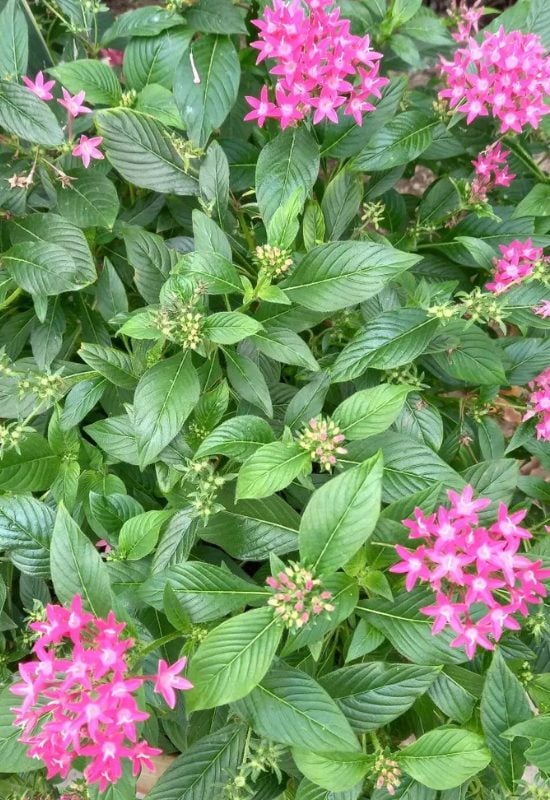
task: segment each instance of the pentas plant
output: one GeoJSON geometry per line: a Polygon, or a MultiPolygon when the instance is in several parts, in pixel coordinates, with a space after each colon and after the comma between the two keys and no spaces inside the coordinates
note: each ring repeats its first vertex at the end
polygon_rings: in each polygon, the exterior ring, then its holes
{"type": "Polygon", "coordinates": [[[0,799],[18,800],[354,800],[539,798],[549,778],[550,382],[549,7],[545,0],[522,0],[500,13],[476,0],[454,0],[442,11],[430,0],[180,0],[114,13],[96,0],[3,0],[0,4],[0,799]]]}

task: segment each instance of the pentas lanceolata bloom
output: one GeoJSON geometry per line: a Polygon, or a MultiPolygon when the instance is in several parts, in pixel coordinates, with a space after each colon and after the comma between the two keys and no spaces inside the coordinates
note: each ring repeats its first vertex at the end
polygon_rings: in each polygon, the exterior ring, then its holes
{"type": "Polygon", "coordinates": [[[104,154],[97,148],[102,144],[103,140],[102,136],[88,137],[83,134],[80,138],[78,145],[73,148],[72,153],[73,156],[81,158],[85,169],[89,166],[91,159],[95,159],[100,160],[104,159],[104,154]]]}
{"type": "Polygon", "coordinates": [[[330,591],[322,590],[321,581],[314,577],[313,573],[299,564],[291,562],[284,570],[279,572],[276,577],[271,576],[266,579],[268,586],[274,590],[274,595],[268,600],[268,604],[274,607],[276,613],[289,628],[301,629],[313,616],[317,616],[325,612],[329,613],[334,610],[334,606],[329,602],[332,596],[330,591]]]}
{"type": "Polygon", "coordinates": [[[267,118],[278,119],[282,129],[300,121],[312,112],[314,125],[325,119],[338,122],[337,110],[342,107],[344,115],[352,117],[361,126],[364,112],[375,110],[369,98],[381,96],[380,90],[389,80],[379,76],[381,54],[371,50],[369,36],[355,36],[350,31],[350,20],[340,18],[340,8],[332,8],[333,0],[292,0],[288,4],[281,0],[274,0],[273,8],[266,7],[263,18],[252,22],[260,31],[260,39],[250,45],[259,50],[257,64],[266,59],[274,64],[269,72],[276,77],[275,102],[270,101],[267,87],[263,86],[259,98],[246,97],[253,110],[246,115],[245,120],[257,120],[261,127],[267,118]]]}
{"type": "Polygon", "coordinates": [[[535,417],[539,420],[536,425],[537,438],[546,441],[550,441],[550,367],[548,367],[533,380],[529,385],[531,392],[529,401],[530,407],[522,419],[526,420],[535,417]]]}
{"type": "Polygon", "coordinates": [[[506,162],[510,152],[502,149],[500,142],[496,142],[478,155],[477,159],[472,161],[475,171],[475,177],[471,186],[471,198],[473,202],[486,201],[488,192],[497,187],[508,187],[516,176],[509,172],[506,162]]]}
{"type": "Polygon", "coordinates": [[[523,242],[515,240],[508,245],[499,245],[502,257],[493,261],[495,267],[492,281],[486,283],[486,288],[496,294],[501,294],[511,287],[527,279],[544,279],[546,275],[550,258],[544,256],[542,248],[533,246],[531,238],[523,242]]]}
{"type": "Polygon", "coordinates": [[[102,61],[111,67],[118,67],[122,66],[124,58],[124,51],[119,50],[111,48],[100,49],[101,62],[102,61]]]}
{"type": "Polygon", "coordinates": [[[319,464],[325,470],[330,472],[337,462],[337,456],[347,454],[347,449],[341,446],[345,439],[339,428],[332,420],[328,420],[320,417],[310,419],[307,426],[298,437],[298,444],[303,448],[309,451],[312,461],[319,464]]]}
{"type": "Polygon", "coordinates": [[[44,74],[40,71],[39,71],[33,80],[26,76],[22,77],[23,82],[27,87],[34,94],[40,99],[45,101],[49,101],[53,99],[53,95],[50,90],[55,86],[56,80],[44,81],[44,74]]]}
{"type": "Polygon", "coordinates": [[[469,37],[478,33],[480,18],[485,14],[485,9],[481,4],[481,0],[477,0],[470,6],[468,6],[466,0],[453,0],[452,6],[448,11],[449,15],[458,28],[450,34],[456,42],[464,42],[468,41],[469,37]]]}
{"type": "Polygon", "coordinates": [[[29,627],[39,635],[32,649],[37,659],[19,664],[19,673],[23,681],[12,686],[11,691],[23,699],[21,705],[14,709],[16,724],[24,728],[19,740],[28,745],[28,755],[42,760],[46,766],[48,779],[58,776],[66,778],[76,758],[83,756],[88,760],[83,775],[89,783],[98,783],[100,792],[119,780],[122,774],[123,759],[130,759],[134,775],[138,775],[143,766],[153,770],[152,757],[162,752],[138,738],[138,725],[148,718],[149,714],[139,708],[135,695],[146,679],[154,681],[154,691],[162,695],[171,708],[176,704],[174,689],[189,689],[193,685],[179,675],[186,664],[186,659],[181,659],[170,667],[163,660],[159,661],[157,675],[149,678],[132,674],[126,661],[135,641],[123,636],[125,623],[117,621],[112,611],[102,620],[83,610],[81,597],[76,595],[69,608],[58,605],[47,605],[44,620],[31,623],[29,627]]]}
{"type": "Polygon", "coordinates": [[[447,627],[457,634],[450,646],[464,648],[469,659],[474,657],[477,646],[491,650],[506,629],[519,630],[521,626],[514,614],[528,616],[530,605],[540,604],[548,592],[542,582],[550,578],[550,570],[542,568],[542,561],[533,561],[519,552],[522,541],[533,538],[531,532],[520,525],[526,515],[526,510],[511,512],[504,503],[499,503],[497,519],[489,528],[479,524],[479,513],[491,504],[490,499],[474,499],[472,486],[468,486],[459,494],[449,489],[450,508],[442,506],[427,518],[417,507],[413,519],[404,520],[411,540],[423,540],[422,544],[414,550],[396,544],[396,551],[402,560],[389,571],[406,574],[405,587],[410,592],[419,581],[428,583],[434,592],[434,603],[421,609],[422,613],[434,619],[432,631],[435,635],[447,627]]]}
{"type": "Polygon", "coordinates": [[[541,304],[533,309],[534,313],[542,318],[546,318],[550,317],[550,300],[543,300],[541,304]]]}
{"type": "Polygon", "coordinates": [[[484,32],[484,39],[480,44],[473,38],[469,38],[465,46],[457,50],[452,61],[442,58],[440,64],[441,73],[446,77],[447,87],[439,92],[439,97],[448,100],[451,108],[456,108],[467,115],[467,124],[472,123],[477,117],[490,115],[499,120],[501,134],[510,131],[521,133],[526,126],[538,128],[541,118],[550,111],[550,107],[545,105],[545,98],[550,91],[550,57],[545,57],[545,50],[538,35],[513,31],[507,34],[501,26],[497,33],[484,32]]]}

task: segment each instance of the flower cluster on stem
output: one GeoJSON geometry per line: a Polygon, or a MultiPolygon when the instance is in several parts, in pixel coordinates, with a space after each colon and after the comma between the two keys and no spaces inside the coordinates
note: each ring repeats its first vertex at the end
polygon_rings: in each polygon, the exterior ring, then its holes
{"type": "Polygon", "coordinates": [[[255,247],[254,261],[258,267],[261,275],[265,275],[270,280],[283,277],[293,265],[293,261],[290,252],[277,246],[267,244],[255,247]]]}
{"type": "Polygon", "coordinates": [[[140,709],[135,696],[145,680],[154,680],[154,691],[162,695],[171,708],[176,704],[174,689],[189,689],[192,685],[179,674],[186,665],[186,659],[181,659],[171,666],[159,660],[157,675],[150,678],[132,674],[126,659],[134,644],[133,639],[123,637],[125,623],[117,621],[112,611],[103,620],[82,609],[82,597],[75,595],[69,608],[58,605],[47,605],[43,619],[33,622],[29,626],[38,636],[32,649],[36,659],[18,664],[22,681],[11,686],[12,693],[22,698],[21,705],[14,709],[15,723],[23,729],[19,739],[28,746],[28,755],[42,760],[46,764],[48,780],[56,776],[66,778],[76,758],[85,757],[87,762],[83,775],[90,784],[97,783],[101,792],[121,778],[123,759],[130,759],[134,775],[138,774],[143,766],[153,770],[152,757],[162,752],[138,737],[138,726],[150,715],[140,709]]]}
{"type": "Polygon", "coordinates": [[[472,163],[475,169],[475,176],[471,186],[471,202],[486,202],[488,193],[497,187],[508,187],[516,176],[509,172],[506,162],[510,152],[502,149],[500,142],[496,142],[485,149],[472,163]]]}
{"type": "Polygon", "coordinates": [[[268,600],[268,604],[274,607],[276,613],[287,626],[292,629],[301,629],[313,616],[317,616],[325,612],[329,613],[334,610],[334,606],[329,602],[332,596],[330,591],[322,590],[321,581],[314,576],[312,572],[301,565],[292,562],[275,576],[271,576],[266,579],[267,585],[274,590],[273,596],[268,600]]]}
{"type": "Polygon", "coordinates": [[[536,431],[538,440],[550,441],[550,367],[548,367],[533,380],[529,384],[531,391],[529,402],[529,408],[523,418],[525,420],[535,417],[537,417],[536,431]]]}
{"type": "Polygon", "coordinates": [[[531,532],[520,525],[527,512],[523,510],[511,512],[504,503],[499,503],[497,519],[489,528],[479,524],[479,513],[492,503],[488,498],[474,499],[472,486],[468,486],[459,494],[449,489],[450,507],[442,506],[427,518],[417,507],[413,519],[404,520],[403,524],[410,530],[409,539],[424,541],[415,551],[396,544],[396,550],[401,559],[389,571],[406,574],[405,586],[410,592],[419,581],[428,583],[435,595],[434,603],[421,609],[422,613],[434,619],[432,630],[434,635],[449,627],[456,635],[450,646],[464,647],[468,658],[472,659],[478,646],[491,651],[506,629],[519,630],[521,625],[514,615],[528,616],[530,605],[539,605],[547,594],[543,581],[550,579],[550,570],[542,568],[542,561],[534,561],[519,552],[522,541],[533,538],[531,532]]]}
{"type": "Polygon", "coordinates": [[[401,771],[397,762],[389,757],[383,751],[378,753],[373,769],[376,779],[375,785],[377,789],[385,789],[392,797],[401,783],[401,771]]]}
{"type": "Polygon", "coordinates": [[[486,284],[486,288],[496,294],[501,294],[513,286],[527,279],[535,279],[544,280],[547,276],[550,257],[544,257],[542,248],[533,246],[531,238],[523,242],[515,240],[508,245],[500,245],[501,258],[494,259],[494,268],[493,279],[486,284]]]}
{"type": "Polygon", "coordinates": [[[334,123],[338,122],[337,109],[341,107],[345,116],[351,116],[358,125],[362,124],[363,114],[375,108],[368,99],[381,96],[380,90],[389,80],[379,76],[381,54],[371,49],[369,36],[357,36],[351,33],[351,21],[340,17],[340,8],[332,8],[333,0],[292,0],[288,4],[282,0],[273,0],[273,8],[266,7],[262,18],[252,22],[260,30],[260,38],[251,45],[259,51],[257,64],[266,59],[275,62],[269,72],[276,77],[275,102],[270,101],[267,86],[262,87],[259,99],[251,96],[245,97],[253,110],[246,115],[245,120],[257,120],[261,127],[267,118],[277,119],[282,129],[302,120],[313,111],[313,123],[317,124],[326,119],[334,123]]]}
{"type": "Polygon", "coordinates": [[[452,38],[457,42],[467,42],[470,37],[477,34],[479,30],[479,21],[485,12],[485,8],[481,4],[482,0],[476,0],[470,7],[465,0],[453,0],[451,6],[447,12],[456,26],[456,30],[451,33],[452,38]]]}
{"type": "Polygon", "coordinates": [[[439,98],[448,100],[451,108],[456,108],[467,115],[466,122],[470,125],[477,117],[490,115],[499,121],[501,134],[510,131],[521,134],[527,125],[538,129],[541,118],[550,111],[550,107],[545,104],[545,98],[550,90],[550,57],[545,56],[545,50],[538,35],[519,31],[505,32],[502,26],[496,33],[484,32],[482,43],[473,38],[468,38],[464,45],[455,52],[453,60],[441,58],[440,69],[446,80],[446,87],[439,92],[439,98]]]}
{"type": "Polygon", "coordinates": [[[321,417],[317,417],[310,420],[307,427],[298,435],[298,443],[301,447],[310,452],[311,460],[319,465],[325,470],[330,472],[337,462],[337,456],[347,454],[347,449],[341,446],[345,439],[339,428],[332,420],[321,417]]]}

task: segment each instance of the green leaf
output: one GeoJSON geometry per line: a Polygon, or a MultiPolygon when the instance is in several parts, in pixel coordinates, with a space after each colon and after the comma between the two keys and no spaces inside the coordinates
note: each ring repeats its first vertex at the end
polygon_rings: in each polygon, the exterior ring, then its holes
{"type": "Polygon", "coordinates": [[[96,122],[99,132],[104,138],[103,144],[107,157],[113,166],[124,178],[137,186],[151,189],[160,192],[186,196],[198,194],[198,180],[188,174],[183,160],[170,140],[171,134],[163,125],[145,114],[125,108],[97,111],[96,122]]]}
{"type": "Polygon", "coordinates": [[[39,433],[31,432],[25,434],[19,447],[19,452],[12,450],[4,453],[0,459],[0,491],[24,492],[45,491],[49,488],[57,473],[60,463],[59,457],[52,452],[46,440],[39,433]]]}
{"type": "Polygon", "coordinates": [[[105,45],[119,38],[133,36],[153,36],[160,33],[164,30],[183,24],[183,19],[178,13],[159,6],[152,5],[125,12],[116,18],[114,23],[103,35],[101,44],[105,45]]]}
{"type": "Polygon", "coordinates": [[[231,457],[242,461],[249,457],[261,446],[274,441],[274,435],[271,427],[267,421],[261,418],[249,415],[241,415],[227,420],[220,425],[203,440],[195,454],[195,459],[219,454],[231,457]]]}
{"type": "Polygon", "coordinates": [[[49,553],[50,541],[54,523],[54,513],[48,506],[32,497],[21,496],[13,497],[0,497],[0,550],[5,550],[13,563],[22,573],[36,577],[50,578],[49,562],[50,558],[49,553]]]}
{"type": "Polygon", "coordinates": [[[410,387],[388,384],[381,384],[373,388],[363,390],[355,393],[341,403],[332,414],[333,421],[339,426],[346,438],[350,440],[363,439],[384,431],[397,419],[404,405],[407,395],[410,391],[410,387]]]}
{"type": "Polygon", "coordinates": [[[133,370],[132,358],[128,353],[114,348],[92,343],[83,343],[78,353],[82,360],[116,386],[128,389],[134,389],[136,385],[136,377],[133,370]]]}
{"type": "Polygon", "coordinates": [[[251,317],[239,312],[219,312],[210,315],[206,320],[203,328],[204,334],[209,340],[219,344],[234,344],[262,329],[261,323],[251,317]]]}
{"type": "Polygon", "coordinates": [[[48,70],[52,75],[72,93],[76,93],[82,90],[86,92],[86,101],[92,104],[117,105],[120,101],[122,94],[122,90],[115,71],[101,60],[93,59],[81,59],[60,64],[48,70]]]}
{"type": "Polygon", "coordinates": [[[41,242],[29,242],[22,244],[16,244],[1,256],[6,269],[16,283],[27,292],[43,296],[50,296],[81,288],[78,278],[76,264],[67,250],[57,245],[41,242]]]}
{"type": "Polygon", "coordinates": [[[341,751],[358,751],[359,744],[347,720],[327,691],[307,673],[280,662],[271,669],[255,689],[236,704],[237,713],[247,721],[258,734],[273,741],[292,746],[300,747],[306,742],[318,752],[341,751]]]}
{"type": "Polygon", "coordinates": [[[139,90],[150,84],[156,84],[171,90],[173,85],[175,70],[183,54],[187,49],[192,37],[192,31],[186,28],[179,27],[167,30],[155,36],[137,37],[131,39],[124,51],[123,73],[127,84],[130,89],[139,90]]]}
{"type": "Polygon", "coordinates": [[[302,259],[299,266],[282,285],[291,300],[306,308],[319,311],[334,311],[362,302],[378,293],[386,284],[411,267],[418,261],[419,257],[393,249],[387,246],[366,242],[342,241],[314,247],[302,259]]]}
{"type": "Polygon", "coordinates": [[[156,545],[163,525],[174,513],[169,510],[158,511],[154,510],[145,512],[131,518],[124,522],[120,531],[118,550],[121,557],[127,560],[139,560],[152,552],[156,545]]]}
{"type": "Polygon", "coordinates": [[[56,147],[62,145],[64,138],[63,133],[53,113],[46,103],[42,101],[25,87],[14,83],[0,81],[0,126],[4,128],[7,133],[16,135],[25,141],[48,147],[56,147]]]}
{"type": "Polygon", "coordinates": [[[200,644],[189,666],[188,678],[195,686],[186,696],[188,710],[195,710],[214,707],[240,699],[249,693],[261,680],[271,665],[281,637],[283,629],[273,615],[273,611],[269,606],[246,612],[231,618],[212,630],[200,644]]]}
{"type": "Polygon", "coordinates": [[[199,174],[199,186],[201,199],[211,211],[212,215],[219,223],[223,227],[226,216],[229,199],[229,188],[230,176],[228,160],[224,151],[218,142],[214,140],[209,145],[205,156],[201,164],[199,174]]]}
{"type": "Polygon", "coordinates": [[[103,263],[103,267],[100,273],[96,287],[96,299],[95,306],[105,320],[110,322],[118,313],[128,313],[128,301],[125,288],[117,272],[109,259],[105,258],[103,263]]]}
{"type": "Polygon", "coordinates": [[[445,631],[434,637],[431,631],[431,621],[420,612],[420,608],[433,602],[433,594],[431,590],[422,588],[411,592],[404,591],[395,595],[393,602],[382,598],[375,598],[360,602],[361,614],[376,628],[381,631],[401,655],[419,665],[457,664],[466,661],[464,651],[450,647],[450,641],[456,637],[454,633],[445,631]]]}
{"type": "Polygon", "coordinates": [[[231,725],[221,729],[192,743],[185,751],[172,762],[168,770],[160,776],[154,787],[148,795],[148,800],[218,800],[220,788],[226,783],[229,776],[236,772],[241,763],[246,730],[243,726],[231,725]]]}
{"type": "Polygon", "coordinates": [[[517,783],[522,777],[525,765],[525,751],[528,744],[523,740],[512,740],[503,738],[502,734],[513,726],[531,718],[531,711],[527,694],[518,680],[507,666],[500,651],[496,650],[493,655],[492,661],[486,676],[480,706],[481,721],[494,766],[500,778],[510,791],[514,791],[517,783]]]}
{"type": "Polygon", "coordinates": [[[92,490],[89,495],[90,509],[90,518],[95,522],[99,523],[108,534],[118,534],[121,528],[126,521],[141,514],[143,511],[141,504],[131,496],[119,493],[115,493],[107,495],[100,494],[92,490]]]}
{"type": "Polygon", "coordinates": [[[61,349],[66,325],[66,321],[65,316],[62,310],[62,304],[60,299],[56,299],[48,305],[46,317],[43,322],[39,322],[33,329],[31,336],[31,346],[34,358],[40,369],[45,370],[49,368],[61,349]]]}
{"type": "Polygon", "coordinates": [[[289,485],[298,475],[307,473],[310,469],[311,461],[309,453],[297,444],[287,444],[277,441],[265,445],[261,447],[247,459],[241,468],[238,476],[236,494],[237,499],[267,497],[289,485]]]}
{"type": "Polygon", "coordinates": [[[311,781],[326,789],[336,792],[344,791],[356,786],[373,766],[373,756],[355,752],[346,751],[342,752],[336,751],[318,753],[296,747],[291,750],[293,758],[299,770],[311,781]]]}
{"type": "Polygon", "coordinates": [[[337,358],[332,371],[333,382],[350,380],[359,376],[368,368],[388,370],[409,363],[425,352],[439,325],[438,319],[429,317],[421,309],[401,308],[402,309],[383,312],[365,325],[351,342],[343,348],[337,358]]]}
{"type": "Polygon", "coordinates": [[[18,740],[22,733],[21,728],[15,726],[13,708],[18,706],[18,701],[10,691],[10,686],[5,686],[0,692],[0,761],[3,773],[26,773],[43,768],[43,763],[37,759],[32,759],[26,756],[27,746],[18,740]]]}
{"type": "Polygon", "coordinates": [[[520,202],[515,208],[512,218],[533,216],[538,217],[546,217],[550,216],[550,186],[543,184],[536,184],[520,202]]]}
{"type": "Polygon", "coordinates": [[[302,210],[304,204],[303,191],[299,186],[287,201],[282,204],[275,212],[267,225],[268,243],[273,246],[279,247],[283,249],[290,249],[294,242],[299,231],[300,225],[298,217],[302,210]]]}
{"type": "Polygon", "coordinates": [[[177,260],[177,254],[166,246],[162,237],[144,230],[136,226],[126,226],[123,235],[129,262],[134,270],[134,280],[138,290],[147,303],[158,303],[160,290],[166,281],[177,260]]]}
{"type": "Polygon", "coordinates": [[[377,132],[353,161],[351,168],[360,171],[380,171],[413,161],[426,150],[432,142],[436,127],[440,124],[439,120],[428,117],[421,111],[408,111],[400,114],[383,128],[377,132]]]}
{"type": "Polygon", "coordinates": [[[299,366],[315,371],[319,371],[319,365],[304,340],[295,332],[281,326],[272,325],[251,336],[251,340],[259,351],[273,360],[288,364],[299,366]]]}
{"type": "Polygon", "coordinates": [[[197,374],[188,351],[159,362],[154,366],[147,370],[140,380],[136,389],[134,399],[134,422],[137,446],[141,467],[153,462],[178,433],[199,399],[200,387],[197,374]]]}
{"type": "Polygon", "coordinates": [[[220,127],[236,101],[240,78],[240,65],[236,50],[229,38],[225,36],[206,35],[196,39],[192,44],[189,52],[184,54],[176,70],[174,85],[174,96],[189,137],[198,147],[204,147],[214,129],[220,127]]]}
{"type": "Polygon", "coordinates": [[[86,606],[98,617],[104,617],[112,608],[112,594],[107,569],[99,553],[92,543],[83,533],[64,507],[60,505],[57,514],[51,542],[51,574],[56,595],[63,604],[70,604],[75,594],[80,594],[86,606]]]}
{"type": "Polygon", "coordinates": [[[261,149],[257,163],[256,172],[256,195],[264,223],[268,224],[278,209],[293,196],[296,190],[301,190],[303,198],[308,197],[318,176],[320,161],[318,144],[303,126],[286,129],[261,149]]]}
{"type": "Polygon", "coordinates": [[[100,400],[107,386],[107,380],[101,377],[98,377],[88,381],[84,381],[75,385],[69,392],[65,399],[65,404],[61,415],[60,422],[62,430],[67,430],[79,424],[100,400]]]}
{"type": "Polygon", "coordinates": [[[10,80],[27,72],[28,54],[28,30],[25,16],[20,6],[19,0],[8,0],[3,7],[0,17],[0,78],[10,80]]]}
{"type": "Polygon", "coordinates": [[[273,417],[273,409],[269,390],[263,374],[255,363],[248,357],[229,350],[224,350],[227,366],[227,376],[230,383],[239,396],[261,409],[269,417],[273,417]]]}
{"type": "Polygon", "coordinates": [[[437,790],[445,790],[455,788],[474,776],[490,763],[491,757],[481,736],[471,731],[449,728],[438,728],[427,733],[397,754],[397,759],[402,768],[418,782],[437,790]]]}
{"type": "Polygon", "coordinates": [[[235,6],[231,0],[199,0],[186,10],[186,22],[195,30],[205,33],[230,34],[247,34],[245,20],[246,12],[241,8],[235,6]]]}
{"type": "Polygon", "coordinates": [[[419,221],[424,225],[428,224],[433,225],[443,222],[448,216],[459,209],[461,204],[461,200],[459,192],[454,182],[450,178],[444,177],[432,184],[422,199],[419,206],[419,221]]]}
{"type": "Polygon", "coordinates": [[[380,661],[341,668],[322,677],[320,682],[323,687],[338,704],[355,731],[359,733],[375,730],[385,726],[406,712],[418,698],[428,690],[440,673],[439,667],[408,665],[387,664],[380,661]]]}
{"type": "Polygon", "coordinates": [[[57,196],[57,209],[61,215],[80,228],[99,227],[110,229],[114,226],[119,210],[119,200],[115,186],[109,179],[99,174],[79,174],[67,188],[59,189],[57,196]]]}
{"type": "Polygon", "coordinates": [[[85,426],[84,430],[98,445],[103,451],[116,460],[139,466],[140,462],[137,449],[136,438],[129,417],[125,415],[110,417],[85,426]]]}
{"type": "Polygon", "coordinates": [[[549,746],[550,738],[550,714],[542,714],[531,719],[516,724],[500,735],[508,739],[513,739],[516,737],[523,737],[528,739],[530,745],[525,754],[528,763],[540,768],[546,773],[550,771],[550,750],[549,746]]]}
{"type": "Polygon", "coordinates": [[[201,531],[201,538],[218,546],[237,559],[256,561],[269,558],[271,553],[278,555],[298,551],[298,531],[300,519],[296,511],[281,498],[276,495],[260,500],[242,500],[234,505],[224,503],[226,509],[211,517],[206,528],[201,531]]]}
{"type": "Polygon", "coordinates": [[[436,355],[432,357],[437,366],[453,378],[475,385],[490,385],[505,384],[506,380],[500,352],[489,335],[479,328],[473,325],[468,326],[466,322],[458,321],[447,331],[456,335],[458,339],[457,346],[448,352],[436,355]]]}
{"type": "Polygon", "coordinates": [[[207,294],[230,294],[242,292],[241,282],[237,270],[230,260],[216,253],[207,254],[195,252],[185,255],[178,263],[177,272],[188,277],[192,276],[205,285],[207,294]]]}
{"type": "Polygon", "coordinates": [[[193,623],[200,623],[218,619],[246,605],[264,604],[272,594],[266,589],[243,579],[225,569],[206,563],[189,562],[174,566],[167,574],[167,579],[183,609],[193,623]]]}
{"type": "Polygon", "coordinates": [[[382,460],[380,456],[375,457],[329,481],[313,494],[303,513],[300,529],[300,555],[305,564],[311,565],[314,571],[319,574],[329,574],[334,572],[351,558],[372,533],[380,511],[382,475],[382,460]]]}
{"type": "Polygon", "coordinates": [[[363,179],[358,175],[354,175],[348,169],[343,169],[329,182],[324,193],[321,206],[325,221],[328,240],[337,240],[341,238],[353,219],[357,215],[363,194],[363,179]]]}

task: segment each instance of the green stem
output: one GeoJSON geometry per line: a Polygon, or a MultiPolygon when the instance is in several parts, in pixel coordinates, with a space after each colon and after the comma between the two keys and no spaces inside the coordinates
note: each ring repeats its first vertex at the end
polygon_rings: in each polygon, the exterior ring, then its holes
{"type": "Polygon", "coordinates": [[[550,183],[550,178],[536,163],[529,152],[514,138],[503,137],[503,142],[514,154],[522,163],[526,167],[528,171],[540,181],[546,183],[550,183]]]}
{"type": "Polygon", "coordinates": [[[17,287],[0,305],[0,311],[5,309],[11,305],[22,293],[22,289],[17,287]]]}
{"type": "Polygon", "coordinates": [[[183,638],[185,634],[179,631],[176,631],[171,633],[157,639],[152,642],[140,651],[142,657],[154,651],[168,643],[175,640],[179,638],[183,638]]]}

